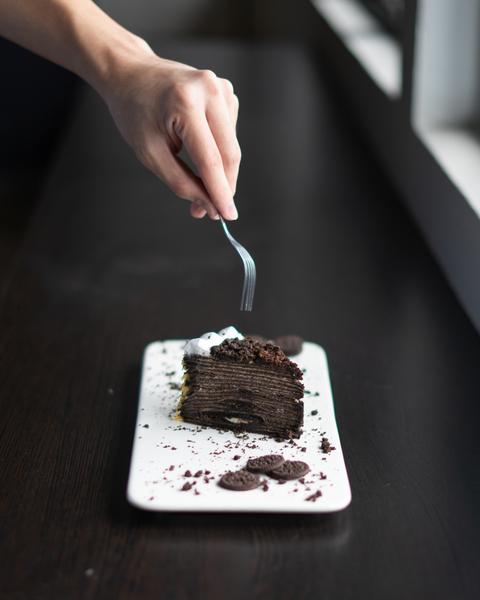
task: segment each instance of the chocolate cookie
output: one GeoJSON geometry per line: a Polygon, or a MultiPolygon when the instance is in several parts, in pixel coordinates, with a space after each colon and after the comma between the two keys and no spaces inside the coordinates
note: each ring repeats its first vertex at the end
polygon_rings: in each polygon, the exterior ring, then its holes
{"type": "Polygon", "coordinates": [[[268,474],[272,477],[276,479],[283,480],[292,480],[300,478],[307,474],[311,470],[308,464],[302,461],[289,461],[287,460],[278,467],[271,470],[268,474]]]}
{"type": "Polygon", "coordinates": [[[219,481],[220,486],[233,491],[246,491],[257,488],[261,484],[259,475],[244,470],[233,472],[231,471],[224,474],[219,481]]]}
{"type": "Polygon", "coordinates": [[[297,335],[286,335],[275,338],[274,343],[281,348],[281,349],[287,356],[291,356],[299,354],[302,350],[303,346],[303,339],[297,335]]]}
{"type": "Polygon", "coordinates": [[[284,462],[284,458],[280,455],[270,454],[272,455],[266,455],[251,459],[248,460],[247,465],[247,470],[254,473],[267,473],[274,469],[278,467],[284,462]]]}

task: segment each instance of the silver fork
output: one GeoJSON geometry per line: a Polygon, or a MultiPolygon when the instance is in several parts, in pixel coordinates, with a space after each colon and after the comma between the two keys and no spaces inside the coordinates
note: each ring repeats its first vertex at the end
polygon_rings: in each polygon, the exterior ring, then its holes
{"type": "Polygon", "coordinates": [[[251,311],[252,309],[256,280],[256,269],[254,260],[250,254],[230,233],[224,220],[220,217],[221,223],[226,236],[241,258],[244,266],[244,280],[240,308],[241,311],[251,311]]]}

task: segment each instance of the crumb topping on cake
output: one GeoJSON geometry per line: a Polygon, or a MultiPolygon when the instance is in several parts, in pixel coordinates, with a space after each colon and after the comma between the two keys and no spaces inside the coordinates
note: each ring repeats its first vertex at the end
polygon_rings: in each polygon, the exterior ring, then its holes
{"type": "Polygon", "coordinates": [[[303,374],[298,365],[289,359],[279,347],[269,342],[263,344],[252,338],[248,338],[241,339],[226,339],[219,345],[212,347],[210,352],[212,358],[219,360],[237,360],[243,362],[268,364],[283,369],[287,370],[296,378],[300,380],[303,378],[303,374]]]}

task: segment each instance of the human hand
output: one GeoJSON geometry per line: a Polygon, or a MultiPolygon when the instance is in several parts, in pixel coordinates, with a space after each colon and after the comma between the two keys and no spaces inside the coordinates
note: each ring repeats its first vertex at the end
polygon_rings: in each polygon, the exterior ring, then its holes
{"type": "Polygon", "coordinates": [[[235,193],[241,155],[239,144],[236,135],[236,126],[238,114],[238,100],[229,81],[218,77],[212,71],[199,70],[184,64],[160,58],[146,46],[142,57],[116,70],[99,89],[106,102],[123,137],[133,149],[139,160],[171,188],[177,196],[191,201],[190,214],[197,219],[207,215],[213,219],[219,219],[219,214],[228,221],[238,217],[233,198],[235,193]],[[184,147],[197,172],[196,174],[178,155],[184,147]]]}
{"type": "Polygon", "coordinates": [[[106,14],[91,0],[57,0],[50,2],[32,2],[28,0],[0,0],[0,34],[15,42],[72,71],[89,83],[103,96],[123,136],[143,163],[164,181],[179,196],[191,201],[191,214],[199,219],[207,214],[212,218],[236,219],[237,213],[233,199],[240,161],[240,150],[235,131],[238,112],[238,100],[230,83],[212,73],[158,57],[144,40],[125,29],[106,14]],[[178,156],[182,147],[186,150],[197,173],[193,172],[178,156]]]}

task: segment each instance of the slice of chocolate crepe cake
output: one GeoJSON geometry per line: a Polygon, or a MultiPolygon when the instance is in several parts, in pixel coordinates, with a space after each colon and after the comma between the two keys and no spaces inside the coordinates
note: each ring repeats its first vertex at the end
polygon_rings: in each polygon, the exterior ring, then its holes
{"type": "Polygon", "coordinates": [[[244,338],[231,326],[218,334],[212,333],[191,341],[186,347],[183,362],[185,373],[178,413],[179,418],[191,423],[232,430],[255,432],[281,438],[299,438],[303,422],[303,395],[302,372],[297,365],[288,358],[279,347],[271,343],[262,343],[250,338],[244,338]]]}

